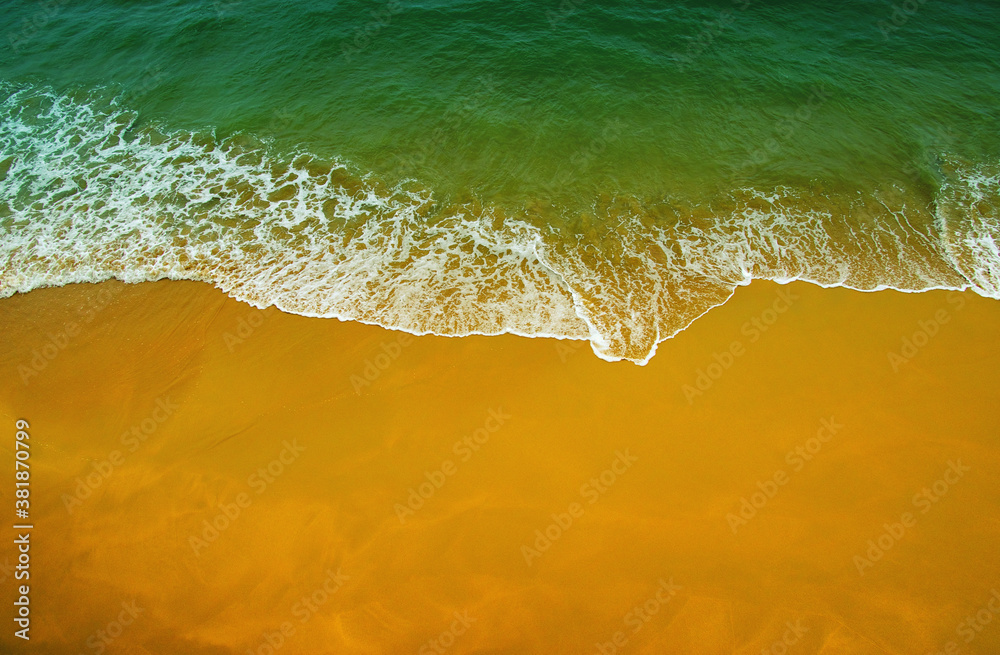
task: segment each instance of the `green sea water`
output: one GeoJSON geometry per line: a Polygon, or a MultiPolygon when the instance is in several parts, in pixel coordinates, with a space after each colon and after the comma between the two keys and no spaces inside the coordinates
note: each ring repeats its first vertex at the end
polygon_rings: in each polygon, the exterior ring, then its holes
{"type": "Polygon", "coordinates": [[[371,322],[419,333],[548,335],[590,339],[598,356],[642,362],[666,339],[751,279],[804,280],[863,289],[967,288],[1000,299],[1000,65],[1000,4],[984,2],[628,2],[285,2],[253,0],[54,2],[2,4],[5,25],[0,70],[0,296],[45,285],[117,277],[131,282],[166,277],[209,280],[240,299],[297,313],[371,322]]]}

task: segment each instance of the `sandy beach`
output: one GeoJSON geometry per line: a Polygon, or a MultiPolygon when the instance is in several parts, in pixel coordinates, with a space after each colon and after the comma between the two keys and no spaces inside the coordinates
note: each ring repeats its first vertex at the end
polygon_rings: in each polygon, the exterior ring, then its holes
{"type": "MultiPolygon", "coordinates": [[[[203,283],[164,281],[134,285],[112,282],[36,290],[0,301],[0,403],[10,452],[17,419],[29,421],[32,447],[31,641],[28,648],[7,629],[0,638],[4,651],[41,653],[825,653],[990,653],[1000,649],[1000,489],[998,303],[965,292],[877,293],[755,282],[660,348],[648,366],[599,361],[585,342],[513,337],[415,337],[377,327],[256,310],[203,283]]],[[[13,602],[12,565],[18,554],[8,538],[3,549],[6,603],[13,602]]],[[[13,456],[3,466],[13,479],[13,456]]]]}
{"type": "Polygon", "coordinates": [[[174,0],[54,2],[5,3],[0,68],[0,491],[8,524],[0,544],[0,600],[6,608],[1,655],[1000,655],[1000,2],[590,2],[174,0]]]}

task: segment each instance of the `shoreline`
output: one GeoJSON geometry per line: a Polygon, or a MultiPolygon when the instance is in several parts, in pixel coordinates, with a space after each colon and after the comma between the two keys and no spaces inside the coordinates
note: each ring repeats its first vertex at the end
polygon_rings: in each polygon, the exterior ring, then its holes
{"type": "Polygon", "coordinates": [[[33,445],[32,646],[85,653],[128,603],[141,610],[106,652],[266,652],[281,640],[280,653],[410,652],[451,641],[450,652],[597,652],[597,645],[626,640],[628,652],[758,652],[780,642],[804,652],[938,652],[953,640],[966,652],[989,652],[1000,645],[1000,631],[985,626],[968,646],[955,626],[983,607],[1000,584],[1000,525],[989,518],[999,511],[1000,437],[992,409],[1000,405],[1000,304],[971,292],[868,294],[799,282],[750,284],[669,340],[646,366],[613,365],[591,355],[581,341],[504,336],[416,336],[353,322],[326,321],[249,306],[202,282],[166,280],[139,284],[109,282],[46,288],[0,300],[0,415],[30,420],[33,445]],[[19,372],[38,352],[46,364],[25,379],[19,372]]]}
{"type": "MultiPolygon", "coordinates": [[[[545,333],[531,333],[510,329],[494,332],[473,331],[454,334],[412,330],[398,325],[388,325],[359,318],[346,318],[336,314],[323,314],[289,310],[280,306],[280,302],[273,302],[262,306],[235,295],[219,286],[215,281],[165,277],[137,282],[125,281],[115,277],[95,281],[77,281],[38,287],[25,291],[13,291],[10,296],[0,297],[0,302],[12,297],[21,296],[35,291],[79,285],[101,285],[107,283],[118,283],[131,285],[170,282],[205,284],[232,300],[261,311],[274,309],[286,315],[356,324],[379,328],[391,332],[399,332],[415,337],[465,338],[470,337],[501,337],[510,336],[531,339],[547,339],[565,341],[584,341],[593,345],[593,338],[545,333]]],[[[665,337],[659,338],[644,359],[637,360],[626,357],[610,358],[594,350],[593,354],[598,358],[609,363],[630,362],[639,366],[645,366],[653,359],[660,345],[681,335],[714,310],[724,306],[731,301],[740,289],[755,284],[775,284],[781,286],[804,284],[828,290],[839,289],[862,293],[894,292],[904,294],[921,294],[939,292],[969,293],[991,300],[1000,300],[979,291],[973,283],[958,287],[944,285],[927,287],[922,289],[907,289],[883,284],[872,288],[862,288],[843,283],[828,284],[805,278],[751,278],[735,284],[729,295],[720,303],[710,306],[701,313],[693,317],[688,324],[665,337]]],[[[577,315],[580,320],[587,321],[585,317],[577,315]]]]}

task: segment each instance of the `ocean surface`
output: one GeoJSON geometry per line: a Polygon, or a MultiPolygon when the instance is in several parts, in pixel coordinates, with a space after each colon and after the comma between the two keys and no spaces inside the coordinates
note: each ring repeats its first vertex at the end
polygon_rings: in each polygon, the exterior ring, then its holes
{"type": "Polygon", "coordinates": [[[1,2],[0,63],[0,298],[44,286],[117,278],[129,282],[166,278],[204,280],[249,303],[305,315],[367,322],[416,333],[545,335],[589,340],[598,357],[644,363],[669,338],[752,279],[803,280],[864,290],[968,289],[1000,300],[1000,3],[971,1],[719,2],[610,2],[597,0],[365,2],[53,0],[35,3],[1,2]]]}

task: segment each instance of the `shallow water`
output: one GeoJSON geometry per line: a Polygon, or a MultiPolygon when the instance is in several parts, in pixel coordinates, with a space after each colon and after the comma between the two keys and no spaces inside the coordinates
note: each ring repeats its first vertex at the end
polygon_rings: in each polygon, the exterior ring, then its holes
{"type": "Polygon", "coordinates": [[[599,357],[645,362],[657,346],[751,279],[804,280],[863,289],[971,288],[988,297],[1000,296],[998,55],[1000,12],[992,3],[915,3],[910,15],[871,1],[812,7],[780,3],[556,3],[398,2],[323,6],[243,0],[234,2],[62,3],[11,6],[7,49],[0,64],[4,100],[0,113],[0,295],[79,280],[184,278],[210,281],[237,298],[302,314],[365,321],[416,333],[553,335],[590,340],[599,357]]]}

